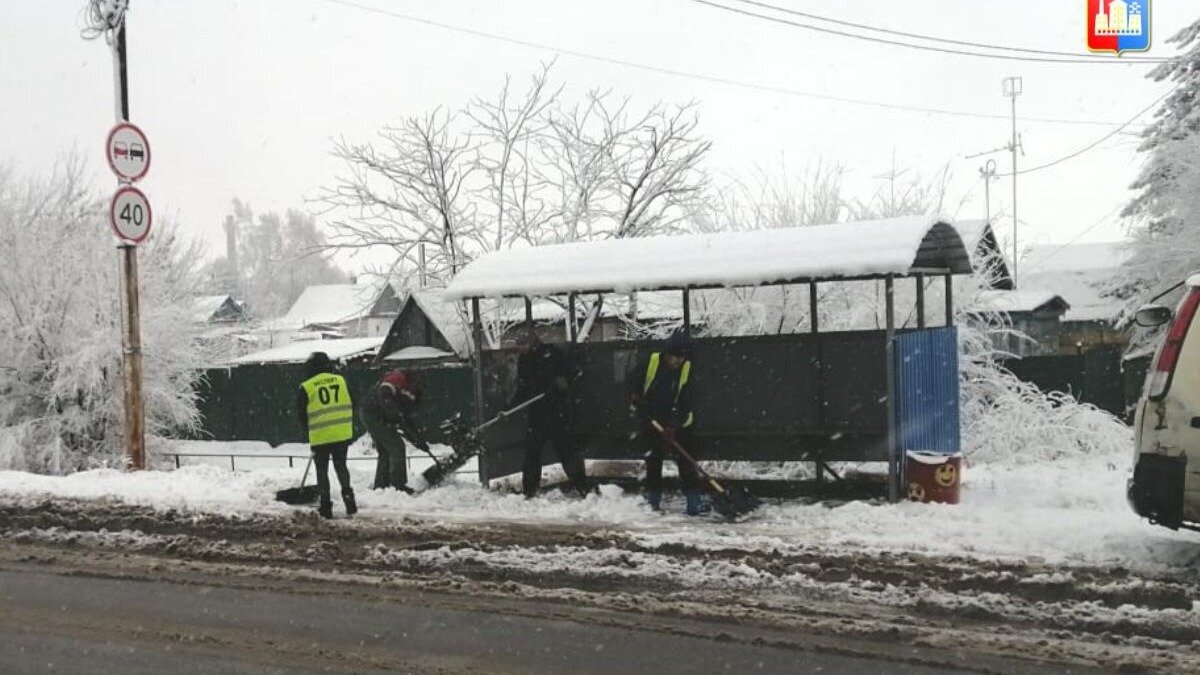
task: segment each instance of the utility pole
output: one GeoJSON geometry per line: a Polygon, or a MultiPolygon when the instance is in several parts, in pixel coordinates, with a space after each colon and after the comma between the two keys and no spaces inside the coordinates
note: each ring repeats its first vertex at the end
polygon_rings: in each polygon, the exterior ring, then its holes
{"type": "Polygon", "coordinates": [[[1016,98],[1023,93],[1023,78],[1018,76],[1011,76],[1003,79],[1002,84],[1003,95],[1011,99],[1011,140],[1008,147],[1012,155],[1012,189],[1013,193],[1012,202],[1013,234],[1012,244],[1013,248],[1012,271],[1014,287],[1017,283],[1019,246],[1018,248],[1018,215],[1017,202],[1018,188],[1017,184],[1018,172],[1018,150],[1020,146],[1017,132],[1016,119],[1016,98]]]}
{"type": "Polygon", "coordinates": [[[109,221],[118,237],[122,342],[123,435],[126,464],[131,471],[146,469],[145,432],[142,385],[142,353],[138,275],[137,244],[149,234],[151,214],[143,193],[131,185],[145,175],[150,163],[150,147],[142,132],[128,122],[130,117],[127,70],[127,45],[126,16],[129,0],[92,0],[87,11],[92,24],[84,35],[89,38],[103,35],[111,48],[113,59],[115,114],[116,124],[106,143],[106,158],[118,179],[118,187],[109,208],[109,221]]]}
{"type": "MultiPolygon", "coordinates": [[[[137,245],[123,242],[119,247],[121,258],[122,281],[124,380],[124,432],[126,456],[130,470],[144,470],[146,466],[144,416],[142,389],[142,349],[140,331],[140,304],[138,280],[137,245]]],[[[128,89],[125,12],[122,11],[116,31],[114,46],[114,65],[117,106],[116,123],[128,122],[130,118],[128,89]]],[[[125,11],[129,7],[126,0],[125,11]]]]}

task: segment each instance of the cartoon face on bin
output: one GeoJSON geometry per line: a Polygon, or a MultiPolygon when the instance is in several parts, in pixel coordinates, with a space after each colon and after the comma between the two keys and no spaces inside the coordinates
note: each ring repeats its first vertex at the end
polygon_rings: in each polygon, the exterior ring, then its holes
{"type": "Polygon", "coordinates": [[[958,473],[957,468],[954,464],[947,462],[937,468],[934,472],[934,479],[938,486],[946,488],[954,486],[958,479],[958,473]]]}

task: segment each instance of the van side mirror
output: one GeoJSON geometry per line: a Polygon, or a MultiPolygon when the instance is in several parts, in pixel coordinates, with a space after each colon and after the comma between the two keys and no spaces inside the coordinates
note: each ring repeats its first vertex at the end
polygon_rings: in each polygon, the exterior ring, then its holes
{"type": "Polygon", "coordinates": [[[1138,309],[1135,315],[1135,323],[1139,326],[1149,328],[1160,326],[1165,324],[1171,320],[1173,313],[1171,309],[1167,307],[1159,305],[1147,305],[1138,309]]]}

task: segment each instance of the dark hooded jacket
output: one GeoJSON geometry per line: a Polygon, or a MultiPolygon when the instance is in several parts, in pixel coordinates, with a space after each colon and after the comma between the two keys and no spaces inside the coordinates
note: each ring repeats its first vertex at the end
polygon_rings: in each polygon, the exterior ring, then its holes
{"type": "Polygon", "coordinates": [[[536,343],[529,352],[518,357],[517,372],[517,387],[509,402],[510,408],[520,404],[539,394],[545,394],[545,398],[530,406],[528,416],[531,425],[536,425],[565,422],[569,405],[570,386],[573,374],[568,360],[561,350],[550,344],[536,343]]]}

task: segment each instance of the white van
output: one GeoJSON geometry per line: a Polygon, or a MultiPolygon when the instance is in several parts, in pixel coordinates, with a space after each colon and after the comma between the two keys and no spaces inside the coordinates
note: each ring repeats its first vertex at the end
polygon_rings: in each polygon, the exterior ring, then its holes
{"type": "Polygon", "coordinates": [[[1134,510],[1154,523],[1173,529],[1182,528],[1200,530],[1200,321],[1194,320],[1200,303],[1200,275],[1194,275],[1184,283],[1185,293],[1174,313],[1167,307],[1150,305],[1137,311],[1136,323],[1146,327],[1169,325],[1155,354],[1135,416],[1135,469],[1128,485],[1128,499],[1134,510]]]}

